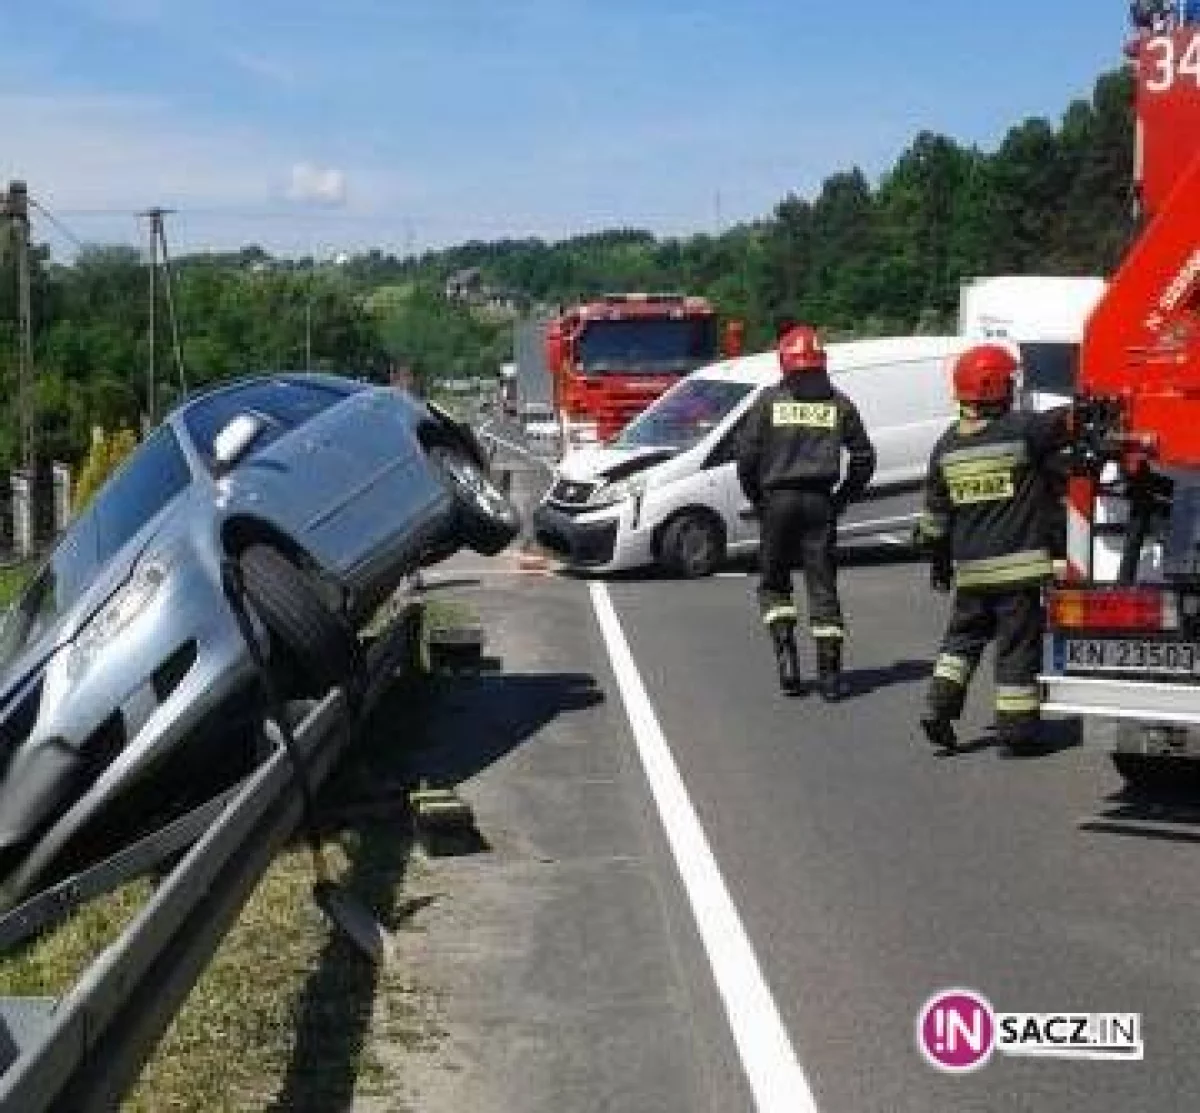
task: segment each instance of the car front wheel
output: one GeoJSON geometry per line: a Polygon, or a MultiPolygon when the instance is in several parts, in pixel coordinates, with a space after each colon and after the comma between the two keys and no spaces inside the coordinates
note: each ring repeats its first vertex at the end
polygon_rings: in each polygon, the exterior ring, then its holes
{"type": "Polygon", "coordinates": [[[321,696],[332,687],[343,684],[357,673],[360,657],[359,643],[352,627],[327,606],[308,575],[278,549],[257,543],[245,549],[238,559],[247,599],[271,635],[273,646],[281,650],[292,686],[298,689],[290,694],[298,696],[321,696]]]}
{"type": "Polygon", "coordinates": [[[724,534],[718,522],[708,514],[700,512],[685,512],[672,520],[663,531],[659,547],[659,561],[668,572],[684,578],[697,578],[709,576],[717,570],[725,556],[724,534]]]}
{"type": "Polygon", "coordinates": [[[442,476],[455,503],[458,527],[463,542],[474,551],[486,556],[496,555],[509,545],[521,531],[521,517],[512,502],[479,466],[464,453],[448,447],[437,446],[430,450],[430,458],[442,476]]]}

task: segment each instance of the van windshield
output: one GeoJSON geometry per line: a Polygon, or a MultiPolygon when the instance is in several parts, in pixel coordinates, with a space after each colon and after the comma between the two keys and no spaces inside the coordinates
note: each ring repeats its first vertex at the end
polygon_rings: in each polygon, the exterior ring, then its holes
{"type": "Polygon", "coordinates": [[[751,384],[710,379],[688,379],[680,383],[653,403],[618,435],[612,443],[615,447],[636,448],[650,447],[667,448],[682,451],[694,446],[723,421],[754,388],[751,384]]]}

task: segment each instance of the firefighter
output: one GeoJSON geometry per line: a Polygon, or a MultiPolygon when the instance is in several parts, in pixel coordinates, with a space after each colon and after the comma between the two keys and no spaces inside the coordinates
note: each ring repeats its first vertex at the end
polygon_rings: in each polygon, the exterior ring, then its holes
{"type": "Polygon", "coordinates": [[[777,345],[782,381],[761,394],[748,416],[739,445],[738,474],[743,491],[755,508],[761,524],[759,607],[776,652],[781,687],[788,695],[802,692],[795,636],[798,614],[793,602],[791,572],[798,556],[805,577],[811,633],[815,641],[819,690],[826,700],[834,701],[845,695],[842,677],[843,616],[838,593],[835,546],[837,517],[869,484],[877,458],[855,405],[829,382],[825,351],[814,329],[798,324],[785,331],[777,345]],[[841,480],[843,447],[850,453],[845,477],[841,480]]]}
{"type": "Polygon", "coordinates": [[[1036,746],[1039,715],[1037,679],[1044,625],[1042,587],[1052,572],[1048,524],[1054,505],[1049,476],[1053,457],[1067,442],[1069,406],[1038,414],[1012,411],[1014,377],[1020,364],[1002,345],[982,344],[961,353],[953,368],[953,389],[960,408],[960,419],[945,432],[932,452],[926,486],[926,504],[915,538],[931,560],[930,585],[941,593],[956,588],[953,609],[927,693],[927,709],[920,724],[932,745],[951,750],[958,745],[953,723],[960,717],[971,678],[988,643],[995,640],[995,705],[997,733],[1011,753],[1036,746]]]}

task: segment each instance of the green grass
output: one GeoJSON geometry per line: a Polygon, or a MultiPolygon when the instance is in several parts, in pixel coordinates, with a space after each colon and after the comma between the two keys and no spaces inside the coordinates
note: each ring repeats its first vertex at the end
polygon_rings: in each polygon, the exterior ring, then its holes
{"type": "Polygon", "coordinates": [[[7,607],[19,593],[28,579],[31,572],[31,567],[23,565],[0,569],[0,609],[7,607]]]}

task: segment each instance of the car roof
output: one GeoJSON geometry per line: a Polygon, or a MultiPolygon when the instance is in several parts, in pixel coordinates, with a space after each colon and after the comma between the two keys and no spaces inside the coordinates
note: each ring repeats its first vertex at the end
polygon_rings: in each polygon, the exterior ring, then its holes
{"type": "MultiPolygon", "coordinates": [[[[959,336],[901,336],[832,343],[826,345],[829,369],[832,374],[879,364],[890,364],[948,358],[963,350],[971,341],[959,336]]],[[[759,386],[774,383],[780,376],[777,352],[769,351],[722,361],[699,369],[693,373],[693,377],[738,382],[759,386]]]]}
{"type": "Polygon", "coordinates": [[[281,383],[304,383],[347,391],[372,385],[348,377],[325,373],[296,371],[286,372],[255,373],[231,377],[212,384],[193,394],[179,404],[167,415],[168,419],[183,415],[191,407],[198,403],[222,394],[256,385],[274,382],[281,383]]]}

